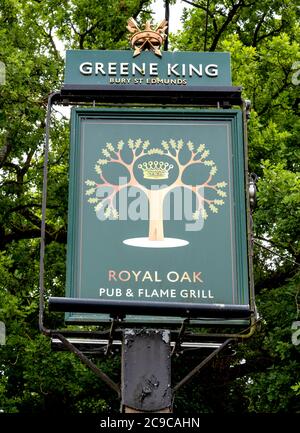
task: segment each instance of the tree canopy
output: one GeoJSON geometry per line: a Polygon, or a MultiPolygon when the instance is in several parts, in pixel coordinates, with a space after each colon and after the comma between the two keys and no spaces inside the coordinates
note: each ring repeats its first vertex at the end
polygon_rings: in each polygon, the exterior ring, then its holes
{"type": "MultiPolygon", "coordinates": [[[[233,84],[243,86],[243,98],[251,100],[252,106],[249,128],[249,168],[258,175],[258,203],[253,215],[255,244],[254,257],[256,298],[261,321],[254,336],[236,347],[236,356],[222,355],[196,379],[177,394],[175,401],[175,412],[300,412],[300,345],[296,339],[292,340],[292,324],[300,320],[300,183],[299,164],[300,158],[299,135],[300,43],[299,9],[292,0],[228,0],[222,2],[194,0],[185,2],[193,6],[182,15],[183,30],[170,36],[169,49],[188,51],[229,51],[231,55],[233,84]]],[[[0,60],[6,66],[6,80],[0,86],[0,320],[6,324],[7,342],[0,349],[0,410],[5,412],[42,413],[87,413],[111,410],[117,413],[119,404],[112,392],[76,359],[73,354],[52,352],[49,340],[38,332],[39,252],[44,133],[46,107],[48,94],[61,86],[64,66],[63,49],[128,49],[126,22],[131,16],[139,21],[150,17],[151,0],[112,0],[106,3],[95,0],[0,0],[0,60]]],[[[46,295],[64,296],[67,227],[68,159],[69,138],[68,121],[60,112],[54,112],[52,122],[46,238],[46,295]]],[[[118,382],[118,356],[95,361],[118,382]]],[[[174,362],[182,371],[194,365],[199,357],[185,355],[174,362]]],[[[50,318],[53,326],[62,326],[62,316],[53,314],[50,318]]]]}

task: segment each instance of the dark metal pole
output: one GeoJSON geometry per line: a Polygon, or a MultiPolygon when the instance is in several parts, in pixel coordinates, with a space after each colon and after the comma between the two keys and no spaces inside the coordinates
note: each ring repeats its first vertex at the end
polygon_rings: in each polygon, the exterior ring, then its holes
{"type": "Polygon", "coordinates": [[[83,363],[91,369],[95,375],[96,375],[102,380],[112,389],[117,393],[120,398],[120,387],[102,371],[88,358],[79,350],[65,338],[62,334],[58,333],[57,333],[53,335],[53,336],[58,338],[65,346],[68,350],[76,355],[81,361],[83,363]]]}
{"type": "Polygon", "coordinates": [[[54,92],[49,95],[47,107],[46,124],[44,151],[43,179],[42,200],[42,213],[41,230],[40,253],[40,261],[39,284],[40,288],[39,311],[39,330],[45,334],[49,335],[49,331],[45,328],[43,323],[44,311],[44,298],[45,294],[44,281],[44,266],[45,246],[46,224],[47,191],[48,173],[49,144],[50,134],[51,114],[51,110],[54,99],[61,93],[59,92],[54,92]]]}
{"type": "Polygon", "coordinates": [[[165,19],[168,23],[168,26],[165,33],[166,35],[166,37],[164,43],[164,51],[168,51],[168,47],[169,31],[169,25],[170,11],[169,0],[165,0],[165,19]]]}
{"type": "Polygon", "coordinates": [[[144,329],[125,329],[122,352],[122,384],[121,388],[122,396],[122,405],[123,411],[127,413],[138,412],[171,412],[172,401],[171,382],[171,363],[170,334],[170,330],[144,329]]]}
{"type": "Polygon", "coordinates": [[[207,38],[208,24],[208,20],[209,4],[209,0],[207,0],[206,14],[205,29],[205,33],[204,48],[204,52],[206,51],[207,47],[207,38]]]}
{"type": "Polygon", "coordinates": [[[54,297],[50,297],[48,303],[50,311],[96,313],[108,313],[112,317],[118,319],[123,318],[127,315],[133,314],[137,314],[145,316],[165,316],[191,318],[202,318],[245,319],[250,319],[251,313],[249,305],[221,304],[199,304],[175,302],[143,301],[119,300],[80,298],[54,297]]]}

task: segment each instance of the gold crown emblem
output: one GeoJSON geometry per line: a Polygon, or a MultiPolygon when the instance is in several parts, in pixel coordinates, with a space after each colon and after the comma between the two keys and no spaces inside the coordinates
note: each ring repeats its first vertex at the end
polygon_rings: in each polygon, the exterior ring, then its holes
{"type": "Polygon", "coordinates": [[[168,179],[169,175],[169,171],[174,167],[173,165],[168,163],[169,162],[157,161],[150,161],[148,162],[142,162],[144,163],[138,165],[138,168],[142,170],[143,171],[143,175],[145,179],[168,179]]]}
{"type": "Polygon", "coordinates": [[[167,20],[163,20],[154,30],[151,26],[150,20],[145,23],[143,31],[141,30],[136,22],[133,18],[129,18],[127,28],[129,32],[133,34],[130,40],[132,48],[134,48],[133,58],[138,55],[143,51],[147,49],[153,51],[157,55],[161,57],[162,55],[160,48],[164,41],[166,37],[165,32],[168,26],[167,20]]]}

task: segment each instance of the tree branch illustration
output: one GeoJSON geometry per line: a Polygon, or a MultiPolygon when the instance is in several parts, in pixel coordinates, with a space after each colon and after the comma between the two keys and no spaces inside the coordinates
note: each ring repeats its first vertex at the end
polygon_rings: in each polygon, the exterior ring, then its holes
{"type": "Polygon", "coordinates": [[[174,160],[179,168],[179,173],[175,182],[167,188],[167,192],[176,187],[180,187],[189,189],[196,195],[197,201],[197,206],[193,216],[194,220],[197,220],[201,217],[206,220],[208,216],[205,206],[205,202],[213,213],[218,213],[218,206],[222,206],[224,203],[224,199],[214,199],[210,200],[204,197],[201,193],[206,188],[216,191],[216,194],[223,198],[227,196],[226,192],[222,190],[228,185],[225,181],[211,184],[213,178],[216,174],[218,170],[215,161],[206,159],[210,154],[210,153],[205,144],[201,144],[195,149],[194,145],[190,140],[185,144],[190,153],[190,159],[184,164],[181,163],[179,158],[180,153],[184,146],[184,143],[182,139],[177,141],[171,138],[169,141],[162,141],[162,145],[164,149],[164,153],[174,160]],[[183,180],[183,176],[186,169],[193,165],[202,165],[209,168],[208,176],[205,182],[199,185],[188,185],[183,180]]]}
{"type": "Polygon", "coordinates": [[[123,189],[130,187],[136,187],[143,191],[147,194],[147,189],[142,186],[136,179],[133,170],[135,162],[140,158],[146,154],[146,149],[150,146],[150,142],[147,140],[143,141],[140,139],[135,140],[129,139],[127,143],[129,149],[131,149],[132,155],[131,162],[127,163],[123,160],[121,153],[125,144],[123,140],[118,141],[116,149],[111,143],[107,143],[105,148],[101,150],[104,158],[98,160],[95,166],[95,172],[99,175],[100,183],[90,180],[86,180],[86,185],[90,188],[86,191],[86,195],[90,196],[94,195],[95,196],[88,199],[88,202],[95,205],[94,207],[96,214],[101,208],[105,208],[104,216],[107,218],[118,219],[119,215],[114,203],[115,196],[123,189]],[[103,166],[114,163],[125,167],[129,176],[129,180],[124,183],[119,183],[113,184],[107,180],[103,173],[103,166]],[[107,188],[109,189],[107,197],[97,197],[97,193],[103,188],[107,188]]]}
{"type": "MultiPolygon", "coordinates": [[[[193,220],[208,219],[207,207],[214,214],[218,213],[219,209],[224,203],[224,199],[227,195],[224,189],[227,185],[226,181],[216,182],[212,182],[218,170],[216,164],[212,159],[208,159],[210,153],[205,144],[201,144],[196,147],[190,140],[186,144],[182,139],[178,140],[171,139],[167,141],[163,140],[160,148],[149,148],[150,144],[149,140],[145,140],[140,139],[128,139],[126,146],[131,152],[131,158],[126,162],[124,155],[125,144],[123,140],[119,141],[115,147],[109,142],[102,150],[102,154],[104,158],[98,160],[95,165],[95,170],[98,176],[98,180],[85,180],[87,186],[86,195],[89,196],[88,202],[93,205],[96,213],[103,208],[105,218],[118,219],[119,215],[115,203],[116,195],[123,189],[131,187],[135,187],[144,192],[149,201],[150,213],[155,201],[155,208],[163,207],[163,200],[168,193],[175,188],[185,188],[191,191],[196,197],[196,208],[193,214],[193,220]],[[136,178],[134,172],[134,168],[139,160],[146,156],[148,157],[152,155],[167,157],[174,162],[178,170],[177,178],[169,185],[165,185],[160,189],[149,189],[142,185],[136,178]],[[124,183],[113,183],[107,179],[103,172],[108,164],[118,164],[126,169],[128,175],[124,183]],[[198,185],[190,185],[184,182],[183,178],[187,169],[194,165],[198,166],[202,173],[204,168],[207,172],[207,177],[205,181],[198,185]],[[217,197],[213,199],[205,198],[205,189],[215,192],[217,197]],[[186,162],[182,163],[180,156],[184,149],[189,156],[186,162]],[[105,188],[107,196],[103,197],[100,192],[105,188]]],[[[163,239],[163,229],[159,229],[160,233],[159,237],[163,239]]],[[[162,215],[162,212],[156,212],[156,214],[162,215]]],[[[155,240],[158,234],[153,234],[155,240]]]]}

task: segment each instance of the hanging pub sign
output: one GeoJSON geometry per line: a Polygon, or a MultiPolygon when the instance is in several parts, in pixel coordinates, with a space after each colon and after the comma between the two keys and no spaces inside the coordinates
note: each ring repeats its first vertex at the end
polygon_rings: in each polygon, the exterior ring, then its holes
{"type": "MultiPolygon", "coordinates": [[[[68,296],[74,298],[130,300],[208,304],[249,305],[247,253],[242,116],[239,110],[212,110],[136,109],[73,109],[70,172],[68,263],[68,296]]],[[[98,316],[75,313],[68,316],[69,320],[99,320],[98,316]]],[[[127,321],[141,321],[140,317],[127,317],[127,321]]],[[[163,319],[147,317],[144,321],[163,321],[163,319]]],[[[168,323],[177,320],[167,318],[168,323]]]]}
{"type": "MultiPolygon", "coordinates": [[[[155,108],[123,108],[76,108],[72,110],[71,131],[67,279],[67,297],[78,299],[160,303],[193,305],[216,308],[237,307],[249,311],[248,249],[245,195],[245,160],[242,111],[237,109],[155,108]]],[[[64,89],[119,89],[120,94],[128,88],[156,88],[167,87],[205,89],[212,85],[214,89],[231,86],[229,53],[160,52],[160,36],[164,29],[164,21],[154,32],[148,23],[144,31],[136,32],[133,20],[128,27],[133,34],[131,41],[134,51],[67,51],[64,89]]],[[[139,316],[126,314],[125,323],[178,323],[179,317],[139,316]]],[[[110,321],[109,314],[67,313],[67,321],[85,323],[110,321]]],[[[227,321],[211,316],[211,323],[247,323],[244,318],[227,321]]],[[[200,314],[195,323],[202,323],[200,314]]]]}

